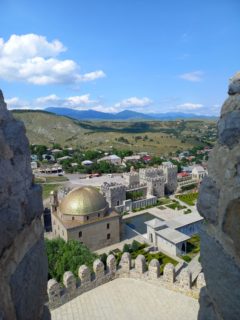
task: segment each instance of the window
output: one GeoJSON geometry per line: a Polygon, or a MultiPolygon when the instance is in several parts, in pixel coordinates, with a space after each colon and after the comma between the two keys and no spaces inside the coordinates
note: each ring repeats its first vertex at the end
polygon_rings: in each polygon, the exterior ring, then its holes
{"type": "Polygon", "coordinates": [[[74,217],[72,217],[72,220],[74,220],[74,217]]]}
{"type": "Polygon", "coordinates": [[[111,228],[110,227],[110,224],[108,222],[107,224],[107,229],[111,228]]]}
{"type": "Polygon", "coordinates": [[[100,213],[98,213],[98,217],[100,217],[100,213]]]}
{"type": "Polygon", "coordinates": [[[107,239],[110,239],[111,235],[110,237],[110,233],[108,234],[107,235],[107,239]]]}
{"type": "Polygon", "coordinates": [[[80,231],[79,234],[79,238],[82,237],[82,231],[80,231]]]}
{"type": "Polygon", "coordinates": [[[117,206],[119,206],[120,202],[121,201],[117,200],[117,206]]]}
{"type": "Polygon", "coordinates": [[[88,219],[86,220],[89,220],[89,216],[85,217],[88,219]]]}

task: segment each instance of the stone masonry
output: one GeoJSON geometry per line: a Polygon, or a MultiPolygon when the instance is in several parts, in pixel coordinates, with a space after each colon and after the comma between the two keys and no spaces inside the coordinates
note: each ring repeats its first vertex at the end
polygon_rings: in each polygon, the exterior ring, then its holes
{"type": "MultiPolygon", "coordinates": [[[[231,79],[228,92],[229,96],[223,105],[220,118],[218,122],[218,140],[210,156],[208,168],[209,176],[204,178],[200,188],[200,194],[198,202],[198,210],[204,216],[206,220],[201,237],[201,261],[206,283],[206,287],[202,287],[200,299],[200,309],[198,317],[199,320],[213,320],[217,319],[236,320],[240,319],[240,292],[239,288],[240,280],[240,72],[231,79]]],[[[199,287],[205,281],[202,279],[197,282],[199,287]]]]}
{"type": "Polygon", "coordinates": [[[201,272],[197,280],[198,285],[192,280],[191,273],[181,261],[177,267],[170,263],[166,264],[163,270],[163,277],[161,274],[159,260],[154,259],[147,265],[146,258],[142,255],[138,255],[135,260],[132,260],[129,252],[124,252],[118,267],[115,257],[111,254],[106,259],[106,271],[103,264],[98,258],[93,262],[93,274],[88,267],[84,265],[80,266],[78,274],[79,278],[75,279],[72,273],[68,271],[64,273],[63,280],[64,287],[62,286],[55,280],[51,278],[48,282],[48,289],[49,305],[50,309],[55,309],[82,294],[108,282],[113,281],[118,278],[127,278],[140,279],[144,281],[153,283],[158,286],[162,286],[171,290],[180,292],[186,295],[196,298],[199,296],[199,290],[204,284],[204,278],[201,272]],[[180,271],[179,276],[180,280],[175,276],[178,269],[180,271]]]}
{"type": "Polygon", "coordinates": [[[15,320],[50,319],[50,315],[48,309],[43,305],[46,300],[48,266],[44,247],[43,234],[43,228],[41,222],[41,215],[43,211],[42,203],[41,190],[39,186],[34,184],[31,170],[29,146],[25,133],[25,129],[22,123],[15,120],[8,110],[3,97],[2,91],[0,89],[0,232],[1,236],[0,249],[0,320],[15,320]]]}

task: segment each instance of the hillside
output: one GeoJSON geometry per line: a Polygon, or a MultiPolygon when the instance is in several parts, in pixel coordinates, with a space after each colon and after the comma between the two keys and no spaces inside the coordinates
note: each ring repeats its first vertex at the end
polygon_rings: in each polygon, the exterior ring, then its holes
{"type": "Polygon", "coordinates": [[[58,143],[64,146],[80,146],[84,149],[95,149],[100,148],[108,151],[110,146],[120,149],[131,149],[135,151],[145,151],[155,154],[166,154],[170,152],[174,152],[179,149],[184,150],[190,148],[195,145],[208,142],[214,142],[216,134],[216,123],[212,121],[193,120],[183,121],[184,120],[176,121],[113,121],[79,121],[69,118],[42,111],[13,111],[14,116],[24,122],[27,130],[27,135],[31,144],[43,144],[51,146],[54,143],[58,143]]]}
{"type": "Polygon", "coordinates": [[[147,114],[134,111],[130,110],[124,110],[120,112],[116,113],[112,113],[100,112],[92,109],[86,110],[79,110],[68,108],[64,108],[50,107],[45,109],[45,110],[56,114],[66,116],[73,118],[77,120],[87,120],[92,121],[99,120],[97,121],[106,120],[119,121],[124,120],[122,121],[135,120],[140,120],[140,119],[145,121],[161,120],[168,121],[170,120],[189,119],[215,120],[217,118],[203,115],[198,115],[191,113],[172,112],[164,113],[155,113],[147,114]]]}

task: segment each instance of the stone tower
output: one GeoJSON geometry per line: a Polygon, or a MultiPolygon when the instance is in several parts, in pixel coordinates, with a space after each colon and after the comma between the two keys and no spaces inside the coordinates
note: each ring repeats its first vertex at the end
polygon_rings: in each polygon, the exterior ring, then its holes
{"type": "Polygon", "coordinates": [[[109,183],[105,182],[101,187],[101,193],[105,196],[106,200],[108,203],[110,208],[114,209],[115,207],[123,204],[123,203],[126,199],[126,187],[123,185],[118,184],[114,183],[109,183]]]}
{"type": "Polygon", "coordinates": [[[43,227],[41,221],[41,217],[43,210],[41,192],[40,186],[34,184],[31,170],[29,146],[25,133],[25,129],[22,123],[15,120],[11,114],[7,109],[2,92],[0,89],[0,233],[1,237],[0,248],[0,319],[9,320],[15,320],[50,319],[50,315],[48,309],[43,306],[46,301],[48,267],[43,238],[43,227]]]}
{"type": "Polygon", "coordinates": [[[177,166],[172,164],[171,162],[163,162],[161,166],[158,168],[161,168],[162,169],[166,180],[165,185],[165,190],[167,194],[175,192],[177,188],[177,166]]]}
{"type": "Polygon", "coordinates": [[[226,319],[236,320],[240,319],[240,72],[231,79],[228,92],[229,96],[223,105],[220,118],[218,122],[218,140],[211,154],[208,167],[209,176],[204,178],[200,188],[200,194],[198,202],[198,210],[204,216],[206,220],[201,237],[201,260],[206,281],[206,287],[201,291],[200,302],[199,320],[226,319]]]}
{"type": "Polygon", "coordinates": [[[147,189],[148,195],[151,195],[159,197],[163,197],[164,195],[164,187],[166,179],[165,178],[163,172],[163,170],[159,168],[149,168],[145,169],[140,169],[139,172],[140,182],[143,183],[147,184],[147,189]]]}

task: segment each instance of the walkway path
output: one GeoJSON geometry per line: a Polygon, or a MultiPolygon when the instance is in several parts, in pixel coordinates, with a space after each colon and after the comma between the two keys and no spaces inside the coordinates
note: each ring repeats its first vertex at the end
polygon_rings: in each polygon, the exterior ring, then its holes
{"type": "Polygon", "coordinates": [[[141,280],[129,279],[117,279],[113,281],[96,288],[80,296],[51,312],[52,320],[76,320],[80,319],[89,320],[173,320],[196,320],[199,307],[197,300],[176,292],[168,290],[160,286],[155,285],[151,283],[147,283],[141,280]]]}

